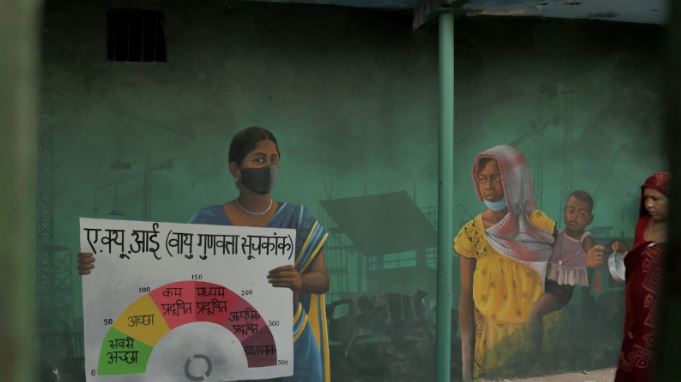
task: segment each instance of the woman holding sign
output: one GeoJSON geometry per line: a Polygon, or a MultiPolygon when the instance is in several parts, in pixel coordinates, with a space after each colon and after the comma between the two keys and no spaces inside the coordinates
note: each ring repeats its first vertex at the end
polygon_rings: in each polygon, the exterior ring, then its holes
{"type": "MultiPolygon", "coordinates": [[[[291,288],[294,295],[294,375],[283,380],[290,381],[330,381],[329,356],[324,294],[329,288],[329,277],[324,261],[323,246],[328,236],[325,230],[305,207],[273,200],[271,194],[280,166],[280,155],[276,139],[270,131],[255,126],[239,131],[233,138],[229,148],[229,169],[239,191],[239,196],[230,202],[202,209],[190,219],[190,223],[296,229],[296,264],[273,268],[267,275],[268,282],[275,287],[291,288]]],[[[80,253],[78,266],[80,274],[89,274],[94,266],[94,257],[90,254],[80,253]]]]}

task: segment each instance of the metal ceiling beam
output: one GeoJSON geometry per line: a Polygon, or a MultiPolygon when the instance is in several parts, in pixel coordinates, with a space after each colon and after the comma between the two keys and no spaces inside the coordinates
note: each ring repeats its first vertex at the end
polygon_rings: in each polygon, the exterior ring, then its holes
{"type": "Polygon", "coordinates": [[[413,29],[419,29],[428,24],[436,22],[439,20],[439,16],[443,14],[452,14],[463,15],[464,13],[462,7],[467,4],[470,0],[419,0],[418,7],[415,9],[412,24],[413,29]]]}

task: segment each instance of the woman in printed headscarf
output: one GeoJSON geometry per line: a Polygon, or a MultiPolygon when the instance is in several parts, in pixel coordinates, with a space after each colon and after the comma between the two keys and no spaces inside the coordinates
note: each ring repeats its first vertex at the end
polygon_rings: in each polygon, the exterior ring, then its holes
{"type": "Polygon", "coordinates": [[[462,372],[464,381],[483,374],[489,374],[508,360],[509,353],[519,351],[513,340],[520,334],[520,330],[528,320],[531,307],[543,293],[546,269],[554,241],[556,222],[535,208],[531,175],[527,161],[521,153],[511,146],[502,145],[493,147],[479,154],[473,164],[472,177],[478,197],[486,206],[485,210],[462,227],[454,240],[454,249],[460,257],[461,289],[459,309],[462,346],[462,372]],[[504,350],[503,344],[510,344],[504,350]]]}
{"type": "Polygon", "coordinates": [[[641,189],[641,200],[638,220],[636,225],[634,246],[623,258],[624,267],[621,266],[622,259],[616,254],[609,259],[611,273],[615,279],[626,278],[625,296],[625,315],[624,336],[618,363],[615,381],[620,382],[636,381],[643,382],[651,380],[650,374],[655,333],[657,296],[660,289],[662,272],[661,265],[667,232],[669,172],[658,172],[647,178],[641,189]]]}

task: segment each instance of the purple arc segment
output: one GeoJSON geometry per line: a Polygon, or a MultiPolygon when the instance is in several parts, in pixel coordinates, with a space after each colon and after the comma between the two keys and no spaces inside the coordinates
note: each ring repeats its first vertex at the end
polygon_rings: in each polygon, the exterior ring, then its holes
{"type": "Polygon", "coordinates": [[[277,364],[277,352],[275,342],[269,327],[265,327],[264,329],[251,336],[242,343],[247,360],[249,368],[254,367],[258,367],[273,366],[277,364]]]}

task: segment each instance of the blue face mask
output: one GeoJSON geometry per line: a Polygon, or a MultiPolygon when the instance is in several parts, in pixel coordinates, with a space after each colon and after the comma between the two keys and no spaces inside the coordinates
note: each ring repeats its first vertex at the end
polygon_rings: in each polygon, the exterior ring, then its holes
{"type": "Polygon", "coordinates": [[[498,201],[491,201],[483,200],[486,206],[491,210],[496,212],[507,208],[507,205],[504,197],[498,201]]]}

